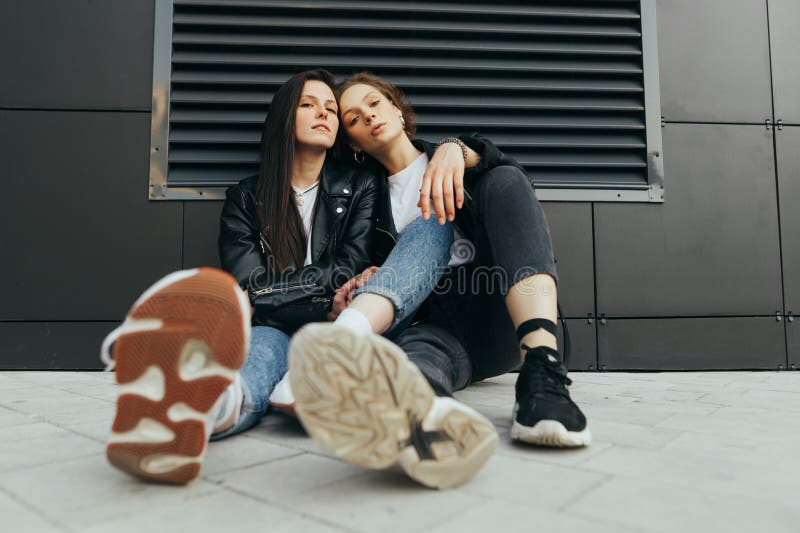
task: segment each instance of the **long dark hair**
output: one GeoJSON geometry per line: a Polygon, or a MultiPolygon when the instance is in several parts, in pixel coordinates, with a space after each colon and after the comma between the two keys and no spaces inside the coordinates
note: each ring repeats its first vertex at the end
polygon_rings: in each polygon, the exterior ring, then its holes
{"type": "Polygon", "coordinates": [[[311,80],[321,81],[333,89],[335,85],[335,78],[329,71],[318,69],[295,74],[277,90],[273,97],[264,123],[260,150],[261,164],[257,189],[258,212],[261,234],[268,244],[275,262],[273,267],[276,272],[281,272],[292,266],[300,267],[304,263],[307,243],[301,219],[292,197],[291,179],[296,137],[296,112],[305,82],[311,80]]]}

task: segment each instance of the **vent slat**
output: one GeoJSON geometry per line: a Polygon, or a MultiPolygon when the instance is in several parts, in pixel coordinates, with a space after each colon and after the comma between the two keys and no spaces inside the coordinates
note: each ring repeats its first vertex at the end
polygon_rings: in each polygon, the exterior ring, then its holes
{"type": "MultiPolygon", "coordinates": [[[[340,1],[318,1],[313,5],[317,10],[324,9],[338,13],[359,12],[383,12],[391,14],[399,12],[406,14],[418,13],[428,15],[441,13],[451,15],[457,14],[468,15],[493,16],[500,15],[516,17],[545,17],[561,19],[635,20],[641,18],[635,7],[615,8],[589,6],[585,7],[577,6],[543,5],[539,6],[521,5],[489,5],[472,6],[464,2],[456,3],[405,2],[383,1],[344,2],[340,1]]],[[[297,8],[297,3],[293,1],[258,0],[254,1],[230,0],[223,2],[216,0],[206,0],[186,1],[178,0],[173,3],[177,9],[190,10],[205,7],[220,11],[227,11],[247,9],[268,10],[290,10],[297,8]]],[[[635,2],[626,2],[631,6],[635,2]]]]}

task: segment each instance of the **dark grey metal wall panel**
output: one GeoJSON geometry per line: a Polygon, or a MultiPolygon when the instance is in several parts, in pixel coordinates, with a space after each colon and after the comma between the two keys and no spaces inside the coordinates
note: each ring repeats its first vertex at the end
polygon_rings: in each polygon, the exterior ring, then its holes
{"type": "MultiPolygon", "coordinates": [[[[589,322],[585,319],[567,319],[567,323],[571,340],[571,353],[569,369],[582,371],[597,370],[597,354],[596,321],[589,322]]],[[[559,347],[563,353],[564,342],[563,341],[563,334],[561,326],[561,321],[559,319],[557,339],[559,347]]]]}
{"type": "Polygon", "coordinates": [[[0,86],[0,107],[95,109],[150,109],[152,89],[152,64],[154,0],[112,0],[94,1],[27,0],[0,2],[0,68],[4,81],[0,86]]]}
{"type": "Polygon", "coordinates": [[[791,322],[787,322],[786,326],[788,347],[788,368],[796,370],[800,370],[800,322],[796,319],[791,322]]]}
{"type": "Polygon", "coordinates": [[[559,277],[559,298],[566,317],[586,317],[588,313],[594,313],[594,286],[592,224],[591,204],[552,203],[548,202],[543,204],[549,222],[559,277]]]}
{"type": "Polygon", "coordinates": [[[213,266],[219,268],[218,242],[219,228],[219,220],[223,202],[201,202],[185,201],[184,221],[183,268],[191,268],[201,266],[213,266]]]}
{"type": "Polygon", "coordinates": [[[797,231],[800,226],[800,211],[797,204],[800,199],[800,127],[786,127],[782,130],[776,131],[776,147],[779,183],[779,191],[781,211],[781,223],[782,245],[784,272],[784,287],[786,302],[786,311],[800,316],[800,236],[797,231]]]}
{"type": "Polygon", "coordinates": [[[3,280],[3,295],[0,299],[0,320],[120,320],[136,296],[160,276],[179,267],[181,235],[180,203],[149,202],[147,196],[149,129],[149,113],[119,113],[28,111],[0,111],[0,153],[5,191],[0,196],[0,225],[3,229],[3,260],[0,264],[0,276],[3,280]]]}
{"type": "Polygon", "coordinates": [[[102,369],[103,365],[99,358],[100,347],[102,340],[117,324],[112,322],[62,322],[4,323],[0,322],[0,370],[17,369],[40,369],[55,370],[102,369]]]}
{"type": "Polygon", "coordinates": [[[740,317],[736,318],[643,319],[608,320],[605,325],[598,325],[598,344],[600,364],[609,370],[622,369],[660,370],[753,369],[776,369],[780,366],[785,367],[785,346],[783,322],[771,317],[740,317]]]}
{"type": "Polygon", "coordinates": [[[669,121],[754,122],[761,122],[772,117],[771,104],[766,0],[657,0],[662,115],[669,121]]]}
{"type": "Polygon", "coordinates": [[[800,68],[798,68],[798,55],[800,55],[800,36],[797,29],[800,18],[800,2],[796,0],[768,0],[770,29],[772,69],[775,110],[775,120],[782,119],[785,123],[800,124],[800,68]]]}
{"type": "Polygon", "coordinates": [[[613,316],[773,315],[781,308],[778,229],[772,133],[762,126],[668,124],[663,130],[665,162],[671,185],[666,201],[663,205],[596,204],[595,211],[598,312],[613,316]]]}

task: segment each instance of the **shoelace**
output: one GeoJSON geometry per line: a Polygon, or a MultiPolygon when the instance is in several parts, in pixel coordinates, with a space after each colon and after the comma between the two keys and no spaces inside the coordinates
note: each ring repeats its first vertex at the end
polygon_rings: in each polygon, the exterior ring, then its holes
{"type": "Polygon", "coordinates": [[[570,396],[565,386],[571,385],[572,381],[567,375],[567,370],[561,363],[548,360],[547,353],[536,348],[527,348],[525,362],[520,370],[521,376],[525,376],[531,385],[530,389],[530,393],[545,391],[568,397],[570,396]]]}

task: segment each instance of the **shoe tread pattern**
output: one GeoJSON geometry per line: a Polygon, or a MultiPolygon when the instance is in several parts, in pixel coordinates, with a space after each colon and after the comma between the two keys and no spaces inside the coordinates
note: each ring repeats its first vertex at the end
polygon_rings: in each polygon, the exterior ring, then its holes
{"type": "Polygon", "coordinates": [[[111,433],[124,433],[133,429],[145,417],[155,420],[173,431],[175,438],[170,442],[111,442],[107,448],[107,458],[111,464],[135,476],[152,481],[175,484],[185,484],[198,476],[207,441],[204,421],[194,419],[174,421],[167,415],[170,407],[180,402],[201,413],[208,413],[231,382],[228,376],[216,374],[185,381],[180,377],[179,363],[185,350],[202,350],[209,359],[233,371],[241,367],[246,353],[245,336],[241,334],[243,317],[234,292],[234,279],[224,272],[210,269],[200,269],[198,274],[178,281],[161,289],[132,309],[128,316],[137,319],[160,318],[163,322],[162,329],[124,334],[114,344],[117,383],[121,385],[135,381],[151,366],[156,365],[165,377],[163,400],[155,401],[133,393],[121,394],[117,400],[117,410],[111,433]],[[152,473],[143,468],[143,461],[162,454],[197,459],[168,472],[152,473]]]}

